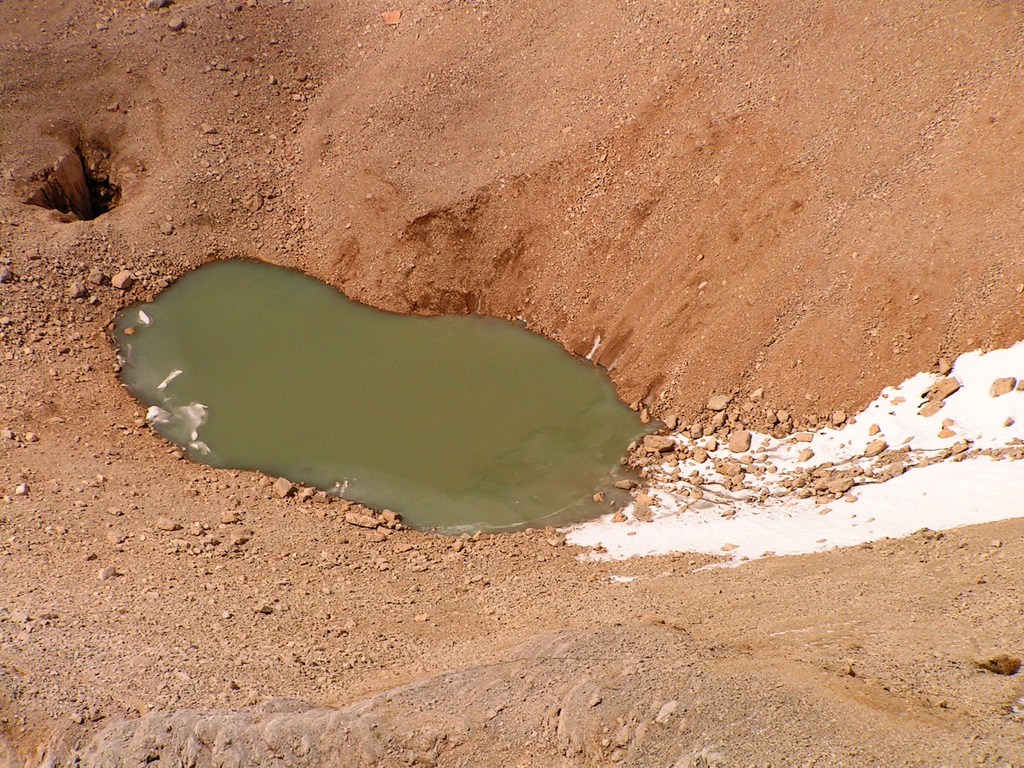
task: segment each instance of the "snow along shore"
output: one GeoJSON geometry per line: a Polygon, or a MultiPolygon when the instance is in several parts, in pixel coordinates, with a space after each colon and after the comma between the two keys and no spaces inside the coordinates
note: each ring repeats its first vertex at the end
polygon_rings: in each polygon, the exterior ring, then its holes
{"type": "Polygon", "coordinates": [[[733,451],[713,438],[693,437],[685,430],[649,439],[650,453],[658,459],[645,470],[649,485],[634,492],[634,501],[618,513],[566,529],[568,543],[595,548],[590,557],[610,559],[675,552],[693,552],[727,555],[733,564],[765,556],[808,553],[890,537],[901,537],[926,527],[935,530],[1024,516],[1024,397],[1024,341],[1007,349],[963,354],[945,375],[922,373],[886,390],[862,412],[838,426],[779,438],[753,433],[746,449],[744,433],[733,451]]]}

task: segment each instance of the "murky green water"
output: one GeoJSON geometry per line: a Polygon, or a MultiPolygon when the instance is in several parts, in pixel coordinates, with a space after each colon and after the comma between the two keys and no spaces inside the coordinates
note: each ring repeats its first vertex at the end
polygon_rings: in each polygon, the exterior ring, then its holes
{"type": "Polygon", "coordinates": [[[612,386],[598,369],[567,354],[559,345],[503,321],[476,316],[410,317],[383,312],[348,300],[335,289],[299,273],[255,262],[225,261],[189,273],[151,303],[127,309],[116,322],[126,386],[150,409],[150,417],[160,434],[186,448],[192,459],[215,466],[252,469],[341,493],[346,498],[399,512],[408,525],[448,532],[507,529],[575,521],[609,510],[591,497],[620,477],[618,463],[629,442],[645,431],[636,415],[616,399],[612,386]]]}

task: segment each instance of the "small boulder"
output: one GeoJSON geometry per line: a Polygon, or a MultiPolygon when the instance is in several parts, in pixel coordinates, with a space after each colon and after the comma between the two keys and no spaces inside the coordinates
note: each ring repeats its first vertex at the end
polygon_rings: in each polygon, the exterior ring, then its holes
{"type": "Polygon", "coordinates": [[[672,450],[675,445],[674,441],[668,437],[657,435],[647,435],[643,441],[644,448],[649,452],[656,453],[664,453],[672,450]]]}
{"type": "Polygon", "coordinates": [[[182,525],[176,521],[164,516],[159,516],[155,524],[155,527],[160,530],[167,531],[176,531],[182,529],[182,525]]]}
{"type": "Polygon", "coordinates": [[[746,430],[738,430],[729,437],[728,448],[732,453],[742,453],[748,451],[751,446],[751,433],[746,430]]]}
{"type": "Polygon", "coordinates": [[[68,293],[69,298],[74,299],[85,298],[87,294],[87,290],[84,284],[78,281],[74,281],[69,284],[68,293]]]}
{"type": "Polygon", "coordinates": [[[886,441],[881,439],[877,439],[868,444],[865,450],[864,455],[865,457],[870,458],[877,456],[884,452],[889,447],[886,441]]]}
{"type": "Polygon", "coordinates": [[[976,664],[979,668],[1001,675],[1007,676],[1016,674],[1021,669],[1021,659],[1004,653],[996,655],[987,659],[977,661],[976,664]]]}
{"type": "Polygon", "coordinates": [[[715,395],[708,400],[707,407],[710,410],[720,412],[726,410],[732,399],[730,395],[715,395]]]}
{"type": "Polygon", "coordinates": [[[282,477],[273,482],[273,489],[276,495],[281,498],[286,498],[292,495],[295,491],[295,487],[293,483],[286,478],[282,477]]]}
{"type": "Polygon", "coordinates": [[[1013,391],[1017,384],[1017,381],[1014,377],[996,378],[990,389],[990,397],[998,397],[1007,394],[1013,391]]]}
{"type": "Polygon", "coordinates": [[[956,392],[961,388],[961,384],[956,378],[950,377],[945,377],[935,382],[926,392],[924,395],[928,400],[944,400],[956,392]]]}
{"type": "Polygon", "coordinates": [[[378,526],[379,522],[376,518],[371,515],[351,511],[345,513],[345,522],[351,525],[365,528],[374,529],[378,526]]]}
{"type": "Polygon", "coordinates": [[[128,291],[134,284],[135,280],[131,271],[127,270],[123,270],[114,275],[111,281],[111,285],[115,288],[122,291],[128,291]]]}

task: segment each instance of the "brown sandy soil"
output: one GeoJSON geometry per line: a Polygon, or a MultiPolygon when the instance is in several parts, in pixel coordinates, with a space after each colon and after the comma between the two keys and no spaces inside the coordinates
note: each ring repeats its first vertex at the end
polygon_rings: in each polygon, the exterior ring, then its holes
{"type": "MultiPolygon", "coordinates": [[[[265,477],[189,464],[145,427],[141,408],[120,388],[105,328],[116,312],[212,258],[254,257],[307,270],[362,301],[404,312],[478,312],[518,318],[579,354],[597,348],[625,400],[647,402],[655,414],[697,416],[709,393],[763,390],[765,407],[790,409],[799,427],[840,406],[853,413],[884,386],[975,346],[998,347],[1024,338],[1024,136],[1021,10],[1018,3],[564,3],[183,2],[152,12],[139,2],[0,3],[0,430],[0,594],[0,765],[60,760],[110,724],[168,710],[250,710],[275,695],[332,707],[458,668],[461,689],[443,676],[342,712],[374,719],[378,741],[343,741],[353,765],[1024,765],[1021,678],[978,670],[975,660],[1024,650],[1024,523],[1012,521],[823,554],[699,571],[707,558],[685,555],[610,563],[584,562],[550,530],[457,542],[410,531],[370,531],[342,523],[339,505],[277,499],[265,477]],[[119,206],[91,222],[22,204],[57,158],[74,147],[122,192],[119,206]],[[136,279],[126,291],[108,284],[123,269],[136,279]],[[436,740],[413,744],[429,715],[436,740]],[[380,12],[401,8],[399,24],[384,24],[380,12]]],[[[284,764],[317,764],[293,749],[284,764]]]]}

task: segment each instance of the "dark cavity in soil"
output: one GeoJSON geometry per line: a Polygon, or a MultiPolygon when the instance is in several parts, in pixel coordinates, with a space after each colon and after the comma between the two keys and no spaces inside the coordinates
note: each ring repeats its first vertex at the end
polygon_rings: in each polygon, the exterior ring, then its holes
{"type": "Polygon", "coordinates": [[[80,220],[92,220],[114,208],[120,202],[120,189],[109,181],[109,177],[103,170],[107,159],[105,155],[88,164],[79,150],[75,149],[62,156],[42,177],[43,184],[30,195],[25,203],[57,211],[80,220]]]}
{"type": "Polygon", "coordinates": [[[629,443],[646,431],[636,414],[620,402],[602,370],[565,352],[558,344],[502,320],[474,315],[431,317],[395,315],[350,301],[333,288],[300,273],[255,262],[216,262],[188,274],[150,303],[126,309],[115,323],[125,385],[148,407],[150,422],[163,436],[184,447],[193,459],[216,466],[258,470],[320,488],[373,507],[393,509],[415,528],[452,533],[507,530],[575,522],[612,511],[608,502],[622,503],[625,494],[612,486],[626,475],[619,462],[629,443]],[[593,501],[598,491],[606,493],[606,502],[593,501]]]}

